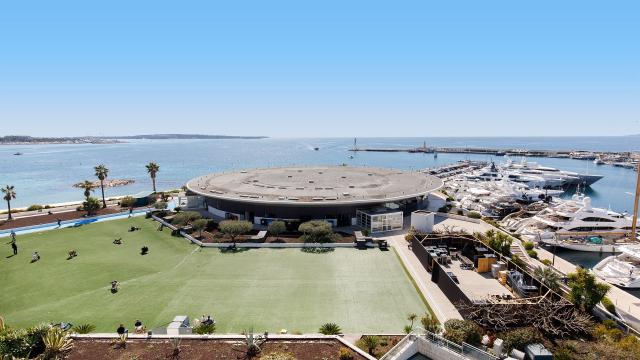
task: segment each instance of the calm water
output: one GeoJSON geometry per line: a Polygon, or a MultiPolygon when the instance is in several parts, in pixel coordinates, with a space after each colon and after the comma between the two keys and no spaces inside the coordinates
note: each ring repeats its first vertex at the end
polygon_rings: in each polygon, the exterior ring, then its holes
{"type": "MultiPolygon", "coordinates": [[[[189,179],[202,174],[248,168],[293,165],[337,165],[342,163],[413,170],[447,164],[463,159],[503,161],[503,158],[484,155],[440,154],[436,160],[431,154],[389,153],[357,153],[349,160],[353,139],[337,138],[333,139],[272,139],[250,140],[142,140],[119,144],[91,145],[28,145],[0,147],[0,185],[10,184],[15,185],[18,196],[13,202],[15,207],[81,200],[83,191],[72,187],[74,183],[87,179],[94,179],[93,166],[103,163],[110,169],[109,178],[135,179],[135,184],[107,189],[107,195],[122,195],[152,189],[144,165],[151,161],[158,162],[161,168],[157,181],[159,189],[178,188],[189,179]],[[19,151],[25,155],[14,156],[19,151]],[[317,146],[319,151],[312,150],[317,146]]],[[[435,146],[464,146],[541,149],[580,149],[624,151],[633,150],[640,151],[640,137],[632,137],[588,138],[379,138],[358,139],[358,145],[364,147],[411,147],[421,145],[423,141],[435,146]]],[[[606,177],[593,185],[589,191],[596,205],[622,211],[631,211],[635,178],[634,171],[605,165],[596,167],[591,161],[564,159],[530,158],[527,160],[567,170],[601,174],[606,177]]],[[[3,202],[0,208],[7,208],[3,202]]]]}

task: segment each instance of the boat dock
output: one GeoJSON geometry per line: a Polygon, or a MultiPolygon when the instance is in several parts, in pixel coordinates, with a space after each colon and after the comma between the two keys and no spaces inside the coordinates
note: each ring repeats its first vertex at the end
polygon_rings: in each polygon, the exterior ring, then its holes
{"type": "Polygon", "coordinates": [[[432,168],[429,168],[419,171],[426,174],[435,176],[441,179],[446,179],[452,176],[459,175],[457,174],[465,173],[482,168],[488,165],[488,162],[480,161],[473,161],[466,160],[462,161],[459,161],[455,163],[432,168]]]}

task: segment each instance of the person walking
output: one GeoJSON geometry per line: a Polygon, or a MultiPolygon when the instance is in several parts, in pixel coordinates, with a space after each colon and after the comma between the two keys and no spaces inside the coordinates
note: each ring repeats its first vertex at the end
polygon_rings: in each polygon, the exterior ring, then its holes
{"type": "Polygon", "coordinates": [[[15,238],[16,237],[13,237],[10,243],[13,251],[13,255],[17,255],[18,251],[17,244],[15,238]]]}

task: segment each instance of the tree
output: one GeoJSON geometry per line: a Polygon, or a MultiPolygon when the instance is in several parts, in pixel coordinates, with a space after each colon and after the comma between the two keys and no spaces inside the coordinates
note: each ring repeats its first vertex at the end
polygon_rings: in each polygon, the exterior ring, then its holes
{"type": "Polygon", "coordinates": [[[91,195],[91,191],[92,192],[94,188],[94,184],[90,181],[86,180],[85,181],[79,184],[79,187],[83,189],[84,189],[84,195],[86,200],[88,200],[91,195]]]}
{"type": "Polygon", "coordinates": [[[332,240],[331,234],[333,234],[331,225],[329,222],[321,220],[312,220],[303,223],[299,225],[298,230],[303,233],[305,237],[305,241],[322,243],[325,242],[331,242],[332,240]]]}
{"type": "Polygon", "coordinates": [[[550,267],[545,267],[539,266],[534,271],[534,277],[536,278],[543,284],[553,291],[558,292],[560,288],[559,286],[559,282],[561,278],[559,274],[550,267]]]}
{"type": "Polygon", "coordinates": [[[98,199],[94,197],[88,197],[86,201],[83,202],[83,209],[88,212],[87,213],[88,216],[94,215],[101,206],[99,199],[98,199]]]}
{"type": "Polygon", "coordinates": [[[236,240],[235,240],[237,236],[242,235],[252,230],[253,226],[249,221],[241,220],[225,220],[219,223],[219,228],[221,232],[230,236],[235,247],[236,240]]]}
{"type": "Polygon", "coordinates": [[[278,237],[278,235],[286,231],[286,226],[284,222],[282,221],[272,221],[268,226],[268,232],[278,237]]]}
{"type": "Polygon", "coordinates": [[[94,168],[95,172],[95,176],[100,180],[100,184],[102,196],[102,203],[103,208],[106,208],[106,204],[104,192],[104,180],[107,178],[109,170],[104,164],[101,164],[95,167],[94,168]]]}
{"type": "Polygon", "coordinates": [[[146,169],[152,180],[153,188],[153,192],[156,193],[156,178],[158,171],[159,173],[160,168],[158,164],[154,162],[150,162],[150,163],[146,165],[146,169]]]}
{"type": "Polygon", "coordinates": [[[4,194],[3,199],[7,202],[8,212],[8,220],[12,220],[11,206],[10,201],[16,198],[16,192],[13,185],[6,185],[5,187],[1,189],[2,193],[4,194]]]}
{"type": "Polygon", "coordinates": [[[335,323],[325,323],[319,328],[319,332],[322,334],[327,335],[339,335],[342,333],[342,329],[335,323]]]}
{"type": "Polygon", "coordinates": [[[568,284],[571,289],[569,296],[570,300],[578,307],[585,311],[591,311],[606,295],[610,287],[609,285],[602,283],[596,281],[595,277],[584,268],[578,268],[576,272],[568,274],[568,284]]]}
{"type": "Polygon", "coordinates": [[[191,226],[194,231],[198,231],[199,235],[197,236],[202,237],[202,231],[207,227],[209,220],[207,219],[197,219],[191,223],[191,226]]]}

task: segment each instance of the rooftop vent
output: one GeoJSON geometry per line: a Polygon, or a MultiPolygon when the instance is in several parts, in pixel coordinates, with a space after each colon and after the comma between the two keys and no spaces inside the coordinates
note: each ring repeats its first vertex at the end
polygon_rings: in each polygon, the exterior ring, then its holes
{"type": "Polygon", "coordinates": [[[350,196],[350,193],[346,192],[343,192],[342,195],[345,196],[350,196]]]}
{"type": "Polygon", "coordinates": [[[321,197],[320,197],[313,197],[312,200],[317,201],[321,201],[325,199],[321,197]]]}
{"type": "Polygon", "coordinates": [[[246,173],[248,172],[246,171],[241,171],[241,173],[245,174],[246,173]]]}
{"type": "Polygon", "coordinates": [[[304,187],[296,187],[296,190],[304,190],[304,187]]]}
{"type": "Polygon", "coordinates": [[[331,187],[325,187],[326,190],[332,190],[335,188],[331,187]]]}
{"type": "Polygon", "coordinates": [[[295,197],[288,197],[289,200],[299,200],[299,198],[295,197]]]}
{"type": "Polygon", "coordinates": [[[283,196],[279,196],[278,199],[280,200],[284,200],[287,199],[283,196]]]}
{"type": "Polygon", "coordinates": [[[337,198],[335,197],[326,197],[325,200],[337,200],[337,198]]]}
{"type": "Polygon", "coordinates": [[[349,185],[349,188],[355,188],[355,186],[351,185],[349,185]]]}
{"type": "Polygon", "coordinates": [[[292,175],[289,175],[286,177],[291,178],[292,178],[292,175]]]}
{"type": "Polygon", "coordinates": [[[314,181],[312,180],[307,181],[310,183],[314,183],[314,181]]]}

